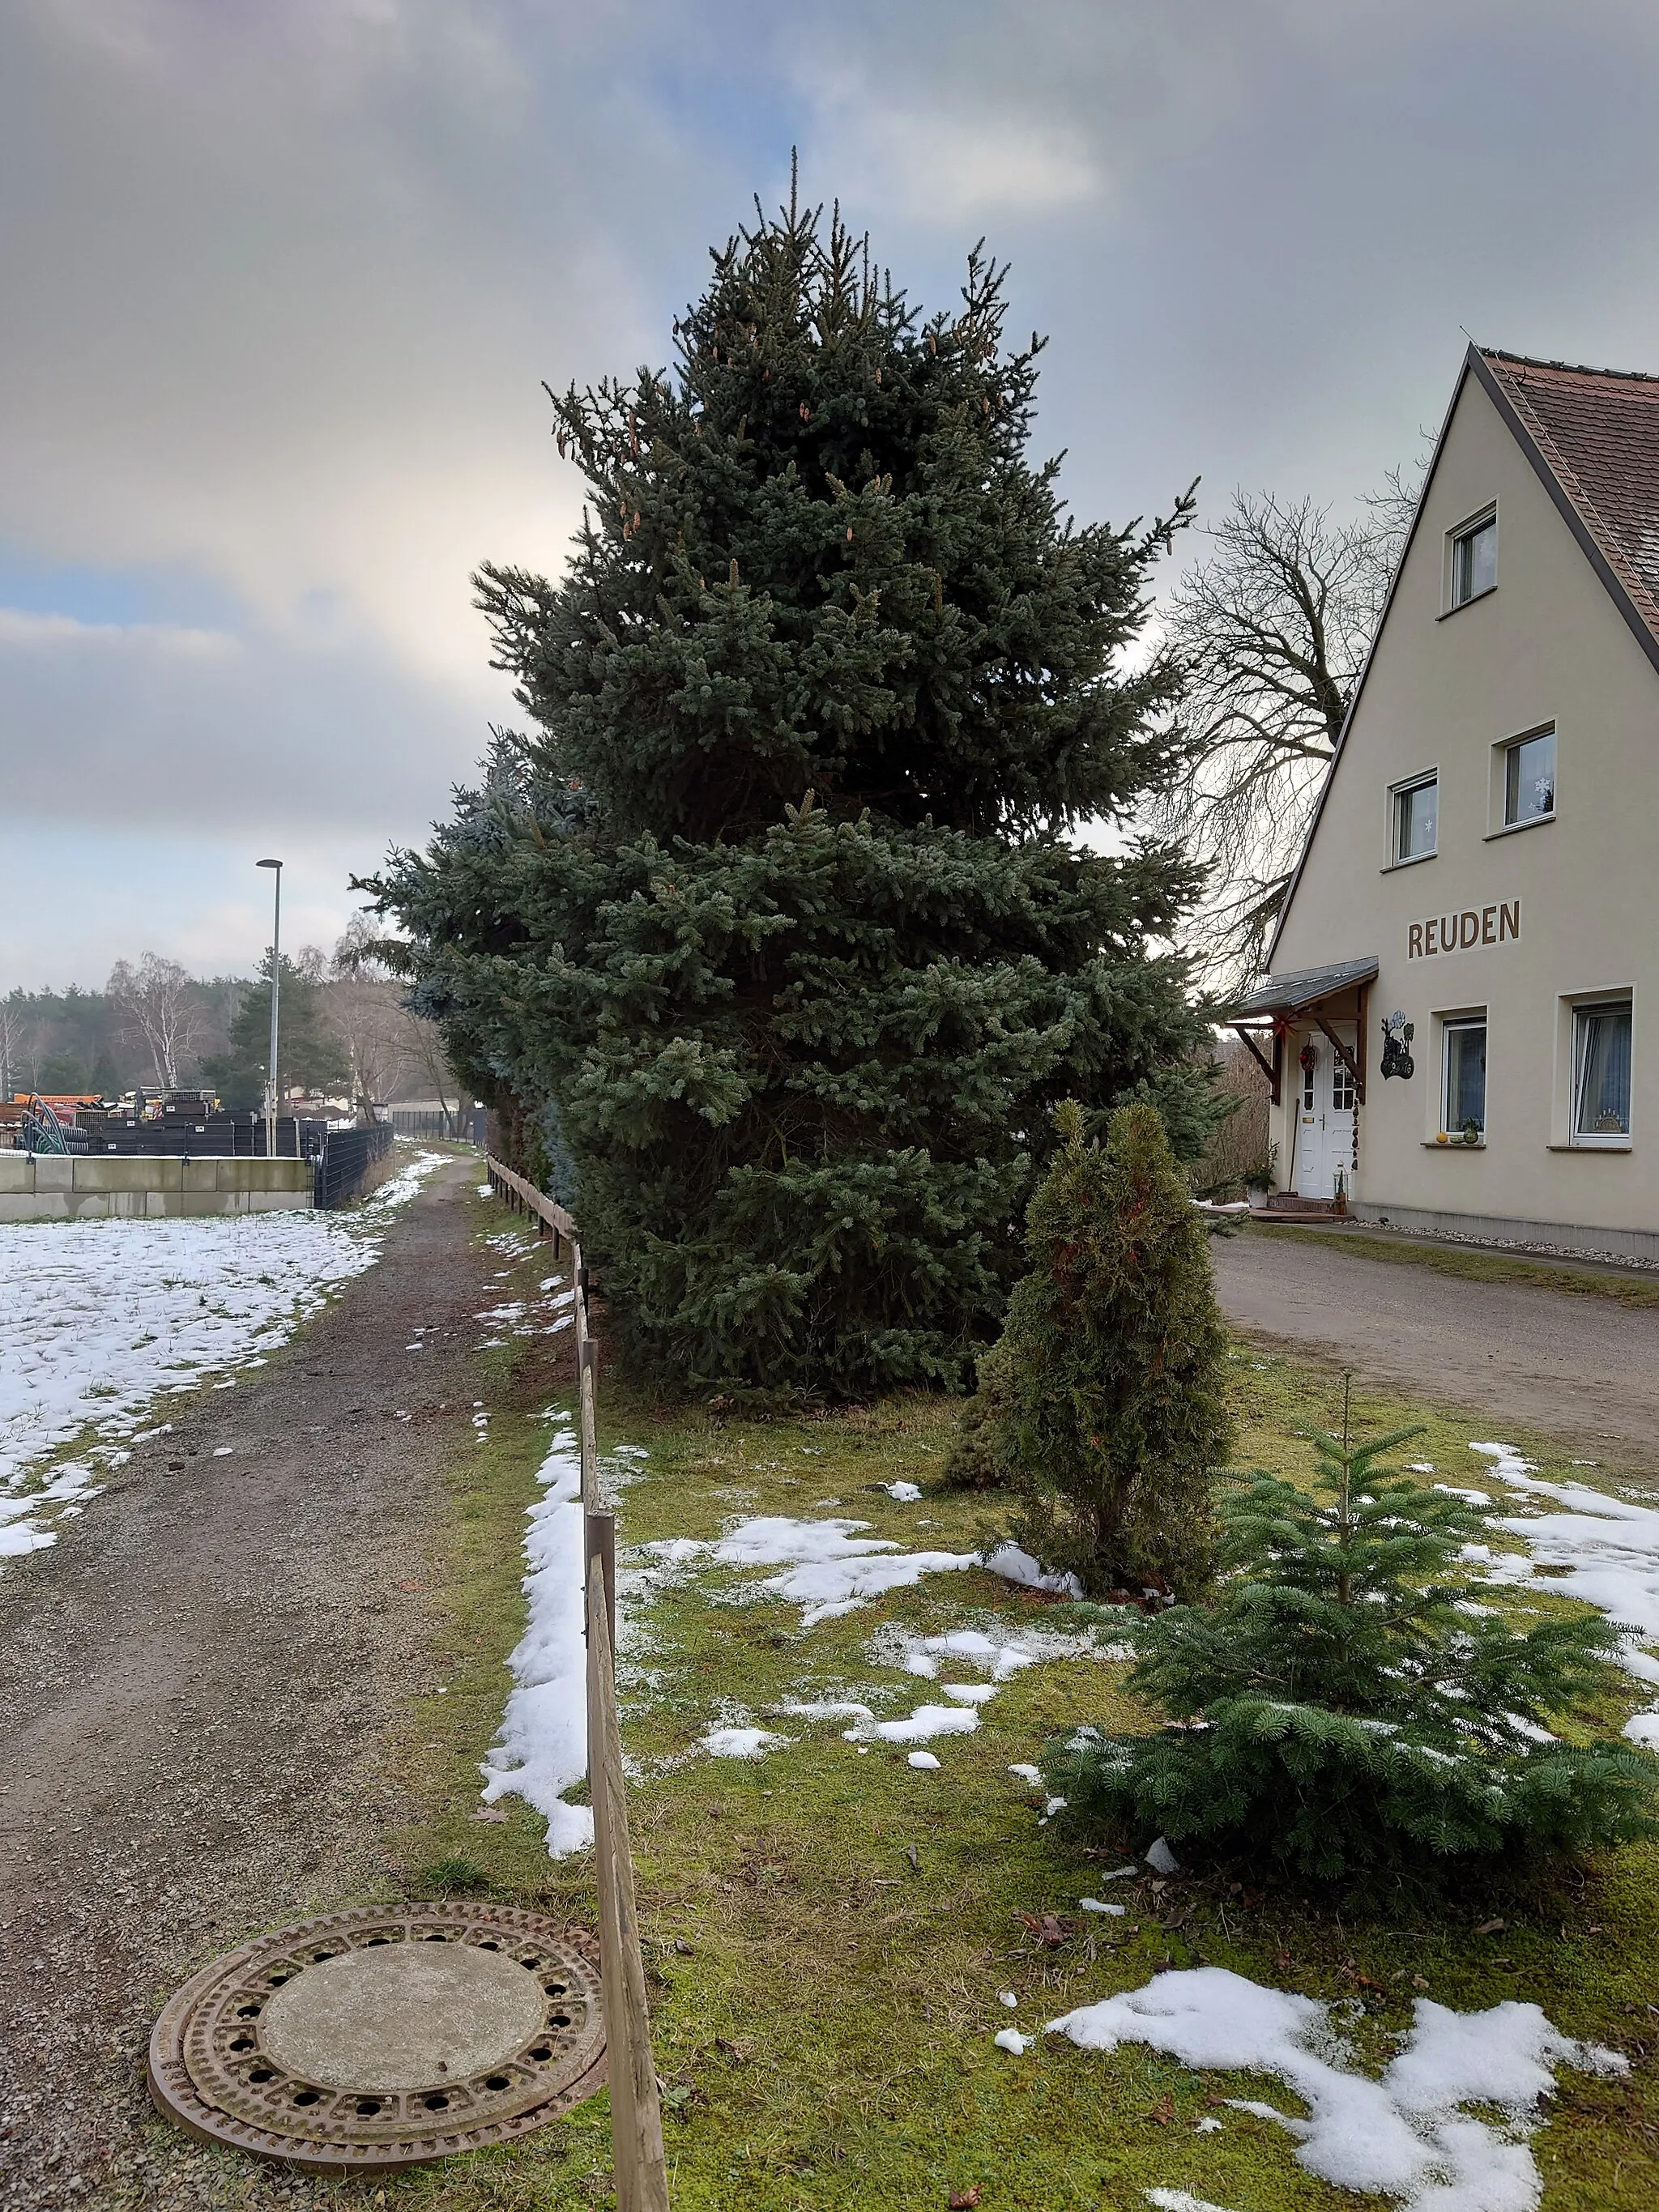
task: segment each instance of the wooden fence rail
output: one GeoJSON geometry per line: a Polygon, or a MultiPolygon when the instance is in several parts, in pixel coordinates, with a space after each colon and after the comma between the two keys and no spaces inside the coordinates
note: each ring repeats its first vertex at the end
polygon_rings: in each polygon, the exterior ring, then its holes
{"type": "Polygon", "coordinates": [[[590,1328],[587,1280],[574,1219],[565,1209],[486,1153],[485,1161],[490,1187],[554,1235],[556,1254],[568,1243],[571,1255],[585,1542],[588,1762],[599,1899],[599,1938],[618,2212],[669,2212],[658,2079],[651,2045],[643,1960],[638,1929],[614,1663],[616,1623],[615,1511],[602,1496],[599,1472],[596,1411],[597,1344],[590,1328]]]}

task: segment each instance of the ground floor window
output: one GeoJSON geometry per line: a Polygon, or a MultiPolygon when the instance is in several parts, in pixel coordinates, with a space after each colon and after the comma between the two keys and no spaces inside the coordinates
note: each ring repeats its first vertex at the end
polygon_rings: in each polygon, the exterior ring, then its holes
{"type": "Polygon", "coordinates": [[[1575,1012],[1575,1070],[1574,1138],[1578,1142],[1622,1141],[1630,1136],[1632,1010],[1628,1002],[1576,1008],[1575,1012]]]}
{"type": "Polygon", "coordinates": [[[1484,1018],[1445,1022],[1443,1031],[1443,1127],[1449,1136],[1467,1134],[1471,1128],[1483,1137],[1486,1127],[1486,1024],[1484,1018]]]}

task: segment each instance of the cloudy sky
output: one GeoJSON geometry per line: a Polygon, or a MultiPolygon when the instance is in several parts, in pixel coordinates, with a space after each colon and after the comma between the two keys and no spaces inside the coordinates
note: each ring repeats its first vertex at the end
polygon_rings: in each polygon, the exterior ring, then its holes
{"type": "Polygon", "coordinates": [[[792,143],[810,195],[840,200],[915,298],[948,304],[975,238],[1013,262],[1014,321],[1049,333],[1040,441],[1069,452],[1064,483],[1080,517],[1126,521],[1201,476],[1212,509],[1237,483],[1346,502],[1420,447],[1447,400],[1464,343],[1659,371],[1659,9],[1642,0],[848,0],[830,8],[754,0],[0,0],[0,987],[100,983],[113,958],[153,946],[208,973],[248,966],[269,936],[261,854],[286,859],[284,940],[331,942],[354,908],[346,878],[424,830],[510,703],[470,602],[468,572],[483,557],[556,569],[578,508],[575,480],[554,453],[542,386],[667,360],[670,318],[702,285],[708,245],[786,188],[792,143]]]}

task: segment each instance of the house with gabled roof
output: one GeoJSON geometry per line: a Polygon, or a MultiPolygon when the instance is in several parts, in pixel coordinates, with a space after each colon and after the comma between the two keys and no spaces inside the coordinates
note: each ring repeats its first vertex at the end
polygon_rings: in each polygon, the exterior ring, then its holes
{"type": "Polygon", "coordinates": [[[1330,1206],[1408,1227],[1659,1259],[1659,379],[1529,360],[1470,345],[1440,433],[1408,539],[1271,942],[1267,975],[1231,1012],[1271,1075],[1279,1204],[1330,1206]]]}

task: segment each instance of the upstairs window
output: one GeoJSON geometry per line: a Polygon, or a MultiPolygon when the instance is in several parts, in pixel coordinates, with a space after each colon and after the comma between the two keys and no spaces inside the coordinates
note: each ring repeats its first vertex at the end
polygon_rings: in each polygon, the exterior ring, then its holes
{"type": "Polygon", "coordinates": [[[1575,1008],[1574,1057],[1575,1060],[1574,1142],[1584,1144],[1626,1142],[1630,1137],[1632,1009],[1628,1001],[1575,1008]]]}
{"type": "Polygon", "coordinates": [[[1437,846],[1437,777],[1431,775],[1396,789],[1394,794],[1393,860],[1395,865],[1433,854],[1437,846]]]}
{"type": "Polygon", "coordinates": [[[1451,605],[1455,609],[1496,587],[1497,520],[1494,512],[1456,534],[1452,540],[1451,605]]]}
{"type": "Polygon", "coordinates": [[[1556,734],[1553,727],[1513,743],[1506,748],[1504,769],[1504,822],[1506,828],[1549,817],[1555,811],[1556,734]]]}

